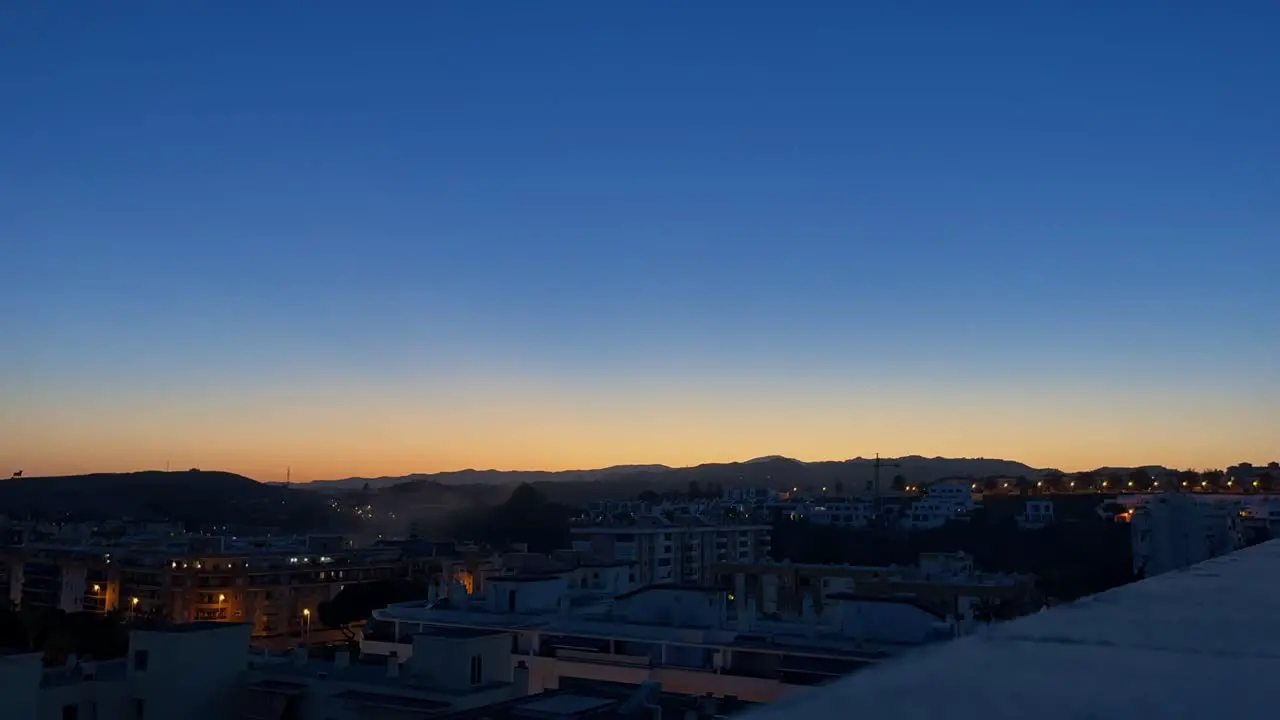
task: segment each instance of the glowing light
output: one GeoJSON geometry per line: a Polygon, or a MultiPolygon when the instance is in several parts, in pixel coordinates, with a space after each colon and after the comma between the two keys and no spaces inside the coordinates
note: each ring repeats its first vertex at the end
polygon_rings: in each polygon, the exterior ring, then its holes
{"type": "Polygon", "coordinates": [[[218,599],[219,603],[223,602],[227,599],[226,598],[225,594],[219,594],[218,599]]]}
{"type": "Polygon", "coordinates": [[[137,606],[139,602],[139,598],[135,596],[131,598],[131,605],[133,606],[137,606]]]}

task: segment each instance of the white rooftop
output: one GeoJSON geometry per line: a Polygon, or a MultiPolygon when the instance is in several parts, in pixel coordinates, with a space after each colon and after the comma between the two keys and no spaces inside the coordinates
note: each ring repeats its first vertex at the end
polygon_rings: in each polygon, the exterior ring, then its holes
{"type": "Polygon", "coordinates": [[[1260,717],[1275,713],[1276,693],[1269,680],[1280,673],[1280,541],[1273,541],[991,628],[983,633],[912,654],[850,676],[807,695],[768,706],[746,716],[750,720],[791,720],[796,717],[821,718],[897,719],[978,718],[985,720],[1034,717],[1044,720],[1141,716],[1157,718],[1260,717]]]}

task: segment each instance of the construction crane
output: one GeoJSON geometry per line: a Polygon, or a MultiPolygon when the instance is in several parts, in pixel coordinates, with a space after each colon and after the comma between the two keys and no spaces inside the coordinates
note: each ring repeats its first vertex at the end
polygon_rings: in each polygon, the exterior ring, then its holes
{"type": "Polygon", "coordinates": [[[900,468],[901,464],[897,462],[891,462],[883,461],[877,452],[873,462],[873,467],[874,509],[874,517],[879,518],[881,510],[880,468],[885,467],[900,468]]]}

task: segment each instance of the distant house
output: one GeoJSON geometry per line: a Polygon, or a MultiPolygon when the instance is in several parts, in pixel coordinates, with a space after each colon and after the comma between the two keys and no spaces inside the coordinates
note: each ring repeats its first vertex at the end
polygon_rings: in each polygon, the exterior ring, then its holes
{"type": "Polygon", "coordinates": [[[1016,518],[1019,528],[1024,529],[1039,529],[1053,524],[1055,520],[1053,501],[1046,499],[1026,500],[1023,511],[1016,518]]]}

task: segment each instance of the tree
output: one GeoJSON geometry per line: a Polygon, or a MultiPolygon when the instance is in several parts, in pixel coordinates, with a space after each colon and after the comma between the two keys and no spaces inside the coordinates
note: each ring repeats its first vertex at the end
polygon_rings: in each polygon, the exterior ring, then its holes
{"type": "Polygon", "coordinates": [[[985,493],[993,493],[1000,489],[1000,481],[995,476],[985,478],[982,482],[982,488],[985,493]]]}
{"type": "Polygon", "coordinates": [[[1257,490],[1261,492],[1272,492],[1276,485],[1277,480],[1276,475],[1269,471],[1263,471],[1257,475],[1255,479],[1257,490]]]}
{"type": "Polygon", "coordinates": [[[690,499],[699,499],[704,496],[702,489],[699,483],[695,480],[688,482],[687,497],[690,499]]]}
{"type": "Polygon", "coordinates": [[[1141,468],[1133,469],[1129,474],[1129,482],[1133,483],[1133,488],[1138,491],[1146,491],[1150,489],[1152,485],[1152,477],[1147,471],[1141,468]]]}
{"type": "Polygon", "coordinates": [[[844,484],[842,480],[837,480],[834,484],[834,489],[837,496],[844,497],[845,488],[844,484]]]}
{"type": "Polygon", "coordinates": [[[350,625],[370,618],[374,610],[383,608],[394,603],[427,598],[427,591],[422,586],[402,580],[386,580],[345,586],[333,599],[319,603],[317,610],[320,622],[328,628],[340,630],[349,641],[354,639],[354,634],[350,629],[350,625]]]}
{"type": "Polygon", "coordinates": [[[1202,480],[1200,474],[1193,470],[1188,469],[1178,473],[1178,484],[1180,488],[1194,489],[1199,487],[1202,480]]]}
{"type": "Polygon", "coordinates": [[[1030,479],[1025,476],[1018,476],[1015,481],[1017,489],[1020,495],[1026,496],[1032,493],[1036,486],[1030,479]]]}
{"type": "Polygon", "coordinates": [[[646,490],[639,493],[638,500],[649,503],[655,503],[660,501],[660,496],[654,490],[646,490]]]}
{"type": "Polygon", "coordinates": [[[898,492],[904,491],[906,487],[906,479],[904,475],[900,474],[896,474],[891,481],[891,489],[898,492]]]}

